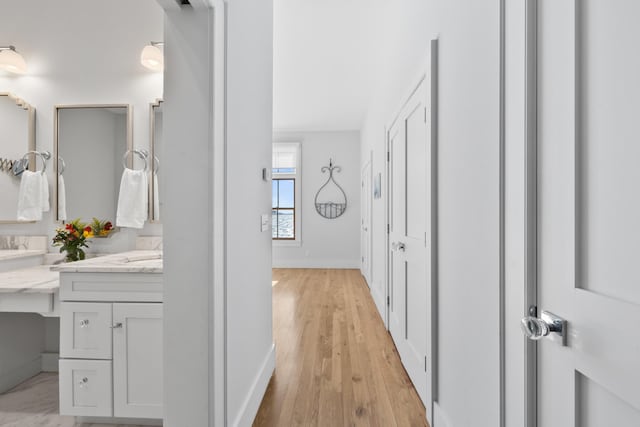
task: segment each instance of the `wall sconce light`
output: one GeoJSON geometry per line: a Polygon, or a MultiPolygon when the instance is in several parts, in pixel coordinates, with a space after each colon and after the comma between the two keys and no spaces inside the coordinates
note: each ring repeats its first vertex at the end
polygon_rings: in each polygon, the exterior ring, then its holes
{"type": "Polygon", "coordinates": [[[14,46],[0,46],[0,70],[4,70],[16,74],[25,74],[27,70],[27,66],[25,61],[21,54],[17,52],[14,46]]]}
{"type": "Polygon", "coordinates": [[[162,51],[158,46],[164,46],[164,42],[155,42],[151,41],[150,44],[144,47],[141,53],[140,60],[142,65],[147,68],[154,71],[163,71],[164,67],[164,56],[162,51]]]}

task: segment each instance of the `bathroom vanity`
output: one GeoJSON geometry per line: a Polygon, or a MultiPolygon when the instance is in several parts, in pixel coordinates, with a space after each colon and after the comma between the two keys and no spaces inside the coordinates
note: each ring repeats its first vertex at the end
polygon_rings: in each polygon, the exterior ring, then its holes
{"type": "Polygon", "coordinates": [[[162,419],[163,379],[162,309],[163,293],[161,251],[131,251],[53,267],[60,275],[60,414],[84,417],[114,417],[120,419],[158,419],[162,419]]]}

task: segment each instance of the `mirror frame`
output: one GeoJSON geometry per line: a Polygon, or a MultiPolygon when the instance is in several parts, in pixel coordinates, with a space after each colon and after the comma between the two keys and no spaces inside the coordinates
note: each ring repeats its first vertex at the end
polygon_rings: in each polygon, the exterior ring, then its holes
{"type": "MultiPolygon", "coordinates": [[[[54,105],[54,168],[55,177],[54,181],[55,189],[55,214],[54,219],[56,222],[60,222],[58,211],[59,213],[58,186],[58,172],[59,162],[57,161],[59,154],[59,114],[60,110],[71,109],[107,108],[126,108],[127,112],[126,150],[133,150],[133,145],[132,106],[129,104],[72,104],[68,105],[54,105]]],[[[127,161],[128,168],[133,168],[133,155],[127,161]]]]}
{"type": "Polygon", "coordinates": [[[151,176],[149,188],[149,216],[148,223],[161,223],[161,220],[156,220],[155,203],[155,182],[153,177],[156,172],[156,164],[155,160],[156,156],[155,137],[155,109],[161,106],[164,101],[162,98],[158,98],[155,102],[150,103],[149,113],[150,117],[150,140],[149,145],[151,169],[151,176]]]}
{"type": "MultiPolygon", "coordinates": [[[[27,122],[28,129],[27,148],[25,152],[34,151],[36,150],[36,109],[24,100],[8,92],[0,92],[0,96],[6,97],[14,102],[17,107],[27,111],[28,117],[28,124],[27,122]]],[[[35,223],[35,221],[4,220],[0,219],[0,224],[18,224],[35,223]]],[[[32,155],[29,161],[29,169],[32,170],[35,166],[35,156],[32,155]]]]}

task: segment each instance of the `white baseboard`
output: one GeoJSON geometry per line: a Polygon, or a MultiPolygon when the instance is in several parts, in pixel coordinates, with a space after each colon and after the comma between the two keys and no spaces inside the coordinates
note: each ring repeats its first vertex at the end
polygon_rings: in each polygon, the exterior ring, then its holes
{"type": "Polygon", "coordinates": [[[386,314],[385,309],[386,311],[386,296],[381,293],[379,289],[375,286],[371,286],[370,289],[371,294],[379,314],[379,315],[387,327],[385,318],[386,314]]]}
{"type": "Polygon", "coordinates": [[[250,427],[253,423],[265,393],[270,380],[275,370],[275,345],[272,345],[254,382],[246,399],[243,404],[239,413],[232,425],[235,427],[250,427]]]}
{"type": "Polygon", "coordinates": [[[0,375],[0,393],[3,393],[32,377],[40,373],[42,368],[42,360],[41,356],[37,356],[37,357],[21,366],[10,370],[10,371],[4,374],[0,375]]]}
{"type": "Polygon", "coordinates": [[[76,423],[84,425],[85,424],[97,424],[120,425],[152,426],[163,426],[163,420],[151,419],[120,418],[102,417],[79,417],[79,416],[75,418],[76,423]]]}
{"type": "Polygon", "coordinates": [[[437,402],[434,402],[434,417],[433,415],[434,420],[433,425],[432,427],[448,427],[449,423],[448,418],[437,402]]]}
{"type": "Polygon", "coordinates": [[[272,267],[277,268],[306,268],[329,269],[360,269],[360,264],[359,260],[337,259],[288,259],[273,259],[272,263],[272,267]]]}
{"type": "Polygon", "coordinates": [[[58,372],[59,368],[59,353],[41,353],[42,361],[42,372],[58,372]]]}

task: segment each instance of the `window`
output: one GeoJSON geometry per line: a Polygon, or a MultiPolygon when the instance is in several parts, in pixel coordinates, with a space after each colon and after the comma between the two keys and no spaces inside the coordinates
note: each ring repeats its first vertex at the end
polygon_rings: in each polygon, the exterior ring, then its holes
{"type": "Polygon", "coordinates": [[[295,240],[295,179],[287,179],[275,178],[272,182],[272,238],[279,240],[295,240]]]}
{"type": "Polygon", "coordinates": [[[286,244],[286,242],[300,242],[300,210],[299,206],[300,194],[300,143],[273,143],[272,184],[272,240],[286,244]]]}

